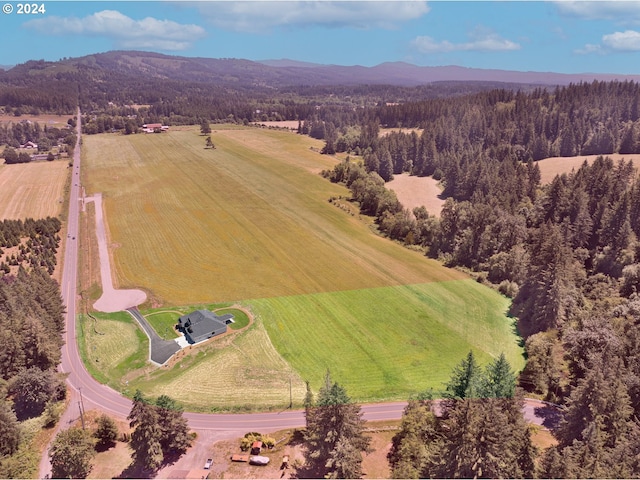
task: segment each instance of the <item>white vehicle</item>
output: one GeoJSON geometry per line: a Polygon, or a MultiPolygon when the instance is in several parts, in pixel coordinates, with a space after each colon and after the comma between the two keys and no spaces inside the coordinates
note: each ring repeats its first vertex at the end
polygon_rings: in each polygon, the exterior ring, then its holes
{"type": "Polygon", "coordinates": [[[208,458],[204,466],[204,469],[210,469],[212,465],[213,461],[213,459],[212,458],[208,458]]]}
{"type": "Polygon", "coordinates": [[[257,456],[250,456],[249,461],[250,464],[263,466],[268,464],[270,460],[268,457],[263,456],[259,456],[255,455],[257,456]]]}

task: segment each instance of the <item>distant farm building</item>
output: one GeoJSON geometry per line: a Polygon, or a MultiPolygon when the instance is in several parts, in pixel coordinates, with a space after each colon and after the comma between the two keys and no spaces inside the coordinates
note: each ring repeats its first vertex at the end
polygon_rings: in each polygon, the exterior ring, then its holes
{"type": "Polygon", "coordinates": [[[155,124],[144,124],[142,127],[144,132],[147,133],[160,133],[169,129],[169,127],[158,123],[153,123],[155,124]]]}
{"type": "Polygon", "coordinates": [[[222,334],[226,333],[228,324],[233,323],[233,314],[227,314],[219,316],[208,310],[197,310],[179,318],[178,323],[179,330],[183,332],[187,340],[190,344],[194,344],[222,334]]]}

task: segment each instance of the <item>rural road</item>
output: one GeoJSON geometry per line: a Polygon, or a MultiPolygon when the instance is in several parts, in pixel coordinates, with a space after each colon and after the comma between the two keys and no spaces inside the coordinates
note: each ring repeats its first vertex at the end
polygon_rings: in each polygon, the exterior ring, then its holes
{"type": "MultiPolygon", "coordinates": [[[[109,387],[98,382],[88,373],[83,364],[78,349],[76,337],[76,323],[79,216],[81,197],[80,175],[81,157],[81,116],[78,108],[77,119],[78,139],[74,150],[68,219],[67,224],[68,236],[65,249],[61,282],[61,291],[66,311],[64,342],[60,370],[68,374],[67,379],[70,401],[58,425],[58,429],[65,428],[78,419],[81,406],[86,410],[96,409],[114,417],[124,419],[129,414],[132,403],[118,392],[109,387]]],[[[248,431],[260,431],[271,432],[305,425],[304,410],[293,411],[287,410],[277,413],[237,414],[212,414],[184,413],[192,430],[199,431],[208,431],[206,438],[217,439],[231,438],[242,435],[248,431]]],[[[393,402],[389,403],[362,405],[363,417],[367,421],[399,419],[407,402],[393,402]]],[[[549,407],[542,403],[534,400],[527,400],[523,413],[529,422],[550,427],[549,407]]],[[[51,467],[46,450],[40,464],[40,479],[50,475],[51,467]]]]}

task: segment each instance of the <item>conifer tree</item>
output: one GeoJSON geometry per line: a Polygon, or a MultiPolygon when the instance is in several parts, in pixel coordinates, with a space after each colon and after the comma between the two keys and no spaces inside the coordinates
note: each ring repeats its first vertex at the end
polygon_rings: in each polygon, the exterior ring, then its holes
{"type": "Polygon", "coordinates": [[[315,406],[311,408],[306,418],[307,426],[305,437],[306,448],[305,453],[306,468],[312,476],[328,478],[359,478],[361,474],[362,453],[369,450],[370,438],[364,434],[364,423],[360,406],[352,403],[344,388],[337,383],[333,383],[327,371],[324,384],[319,392],[315,406]]]}
{"type": "Polygon", "coordinates": [[[49,451],[49,456],[51,457],[52,473],[52,478],[86,478],[92,469],[92,462],[95,452],[92,438],[89,432],[80,428],[73,427],[62,431],[57,434],[53,442],[49,451]]]}

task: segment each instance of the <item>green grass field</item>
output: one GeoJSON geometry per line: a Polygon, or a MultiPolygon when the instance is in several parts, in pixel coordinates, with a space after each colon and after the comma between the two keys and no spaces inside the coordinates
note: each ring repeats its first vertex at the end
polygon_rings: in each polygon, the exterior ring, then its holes
{"type": "Polygon", "coordinates": [[[302,402],[305,379],[317,390],[327,367],[355,400],[401,399],[429,387],[440,388],[454,366],[472,348],[482,363],[504,351],[516,371],[525,364],[511,320],[505,316],[508,300],[457,272],[371,232],[369,219],[352,216],[326,201],[332,196],[349,196],[347,189],[324,180],[317,172],[334,164],[336,160],[312,151],[323,143],[290,132],[219,125],[212,135],[216,150],[204,149],[204,138],[194,129],[175,129],[159,135],[98,135],[84,137],[87,193],[102,192],[119,287],[144,287],[164,306],[160,310],[185,310],[175,306],[238,301],[252,310],[259,320],[245,331],[204,347],[197,355],[185,355],[174,368],[128,374],[129,388],[140,388],[151,396],[167,392],[195,411],[252,405],[256,409],[288,405],[290,380],[295,401],[302,402]]]}

